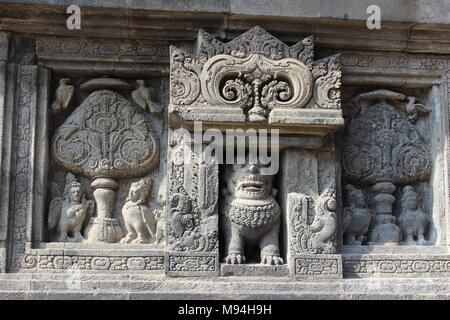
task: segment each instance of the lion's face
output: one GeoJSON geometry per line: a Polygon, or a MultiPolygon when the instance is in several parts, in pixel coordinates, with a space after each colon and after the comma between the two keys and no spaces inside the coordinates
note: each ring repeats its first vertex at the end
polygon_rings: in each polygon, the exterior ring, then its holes
{"type": "Polygon", "coordinates": [[[227,185],[229,193],[238,199],[259,200],[268,198],[272,190],[272,176],[265,175],[261,175],[260,166],[255,164],[248,164],[244,165],[234,165],[228,176],[227,185]]]}

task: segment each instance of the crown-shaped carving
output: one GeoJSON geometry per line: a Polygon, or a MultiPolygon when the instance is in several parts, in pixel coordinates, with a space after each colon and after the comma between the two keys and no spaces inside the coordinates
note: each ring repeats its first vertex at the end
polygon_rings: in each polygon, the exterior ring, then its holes
{"type": "Polygon", "coordinates": [[[260,27],[256,26],[228,43],[221,42],[203,30],[199,31],[195,55],[171,46],[170,63],[170,118],[177,121],[190,121],[201,120],[211,122],[262,122],[298,125],[300,124],[327,127],[335,127],[343,124],[340,107],[340,94],[341,76],[339,55],[314,61],[314,39],[312,35],[294,45],[289,46],[268,33],[260,27]]]}
{"type": "Polygon", "coordinates": [[[290,46],[287,45],[267,32],[259,26],[256,26],[241,35],[227,43],[218,40],[204,30],[200,29],[198,34],[197,47],[197,56],[209,58],[219,54],[228,54],[240,58],[244,58],[254,53],[260,53],[271,59],[276,60],[287,58],[291,58],[296,59],[306,64],[312,63],[314,55],[314,37],[310,36],[306,38],[294,45],[290,46]]]}

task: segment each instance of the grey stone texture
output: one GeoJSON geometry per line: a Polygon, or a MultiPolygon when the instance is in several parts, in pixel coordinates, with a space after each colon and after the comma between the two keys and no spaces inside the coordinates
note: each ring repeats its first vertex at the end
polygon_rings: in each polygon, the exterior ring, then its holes
{"type": "Polygon", "coordinates": [[[447,2],[423,0],[407,1],[247,1],[233,0],[185,2],[181,1],[0,1],[0,299],[449,299],[450,283],[448,156],[450,71],[447,2]],[[211,149],[207,141],[189,140],[197,131],[196,121],[203,121],[200,134],[217,137],[229,130],[279,129],[279,142],[270,139],[259,143],[279,154],[279,170],[265,176],[266,164],[250,162],[253,142],[242,140],[236,145],[229,140],[215,141],[215,154],[245,147],[244,163],[227,164],[206,156],[211,149]],[[81,30],[67,30],[65,7],[72,4],[82,7],[81,30]],[[367,5],[381,7],[381,30],[366,29],[367,5]]]}

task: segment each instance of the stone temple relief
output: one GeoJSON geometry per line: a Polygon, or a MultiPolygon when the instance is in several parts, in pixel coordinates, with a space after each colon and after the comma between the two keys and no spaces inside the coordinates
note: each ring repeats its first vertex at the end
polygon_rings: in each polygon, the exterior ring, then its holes
{"type": "MultiPolygon", "coordinates": [[[[55,115],[59,115],[61,124],[54,131],[51,141],[51,149],[52,163],[55,167],[55,178],[63,172],[67,172],[66,190],[63,199],[55,197],[50,204],[49,229],[57,231],[55,241],[98,242],[147,243],[156,241],[156,233],[157,219],[161,220],[164,213],[159,211],[157,218],[155,214],[155,208],[161,209],[157,201],[149,208],[150,193],[155,189],[154,194],[158,194],[158,186],[154,188],[152,178],[147,175],[157,178],[160,151],[159,139],[161,127],[161,107],[150,99],[150,91],[143,80],[131,81],[104,77],[89,80],[77,85],[78,93],[73,86],[67,85],[70,79],[64,78],[60,80],[51,109],[55,115]],[[77,106],[71,107],[75,96],[82,102],[77,106]],[[85,186],[76,180],[75,175],[83,177],[85,186]],[[135,182],[130,184],[132,178],[135,182]]],[[[54,194],[64,187],[55,180],[51,183],[54,194]]],[[[161,234],[159,241],[163,241],[161,234]]]]}
{"type": "Polygon", "coordinates": [[[225,262],[229,264],[239,264],[246,263],[246,254],[256,250],[259,254],[260,264],[276,265],[283,264],[283,260],[280,256],[279,242],[281,209],[275,198],[277,192],[273,187],[273,176],[261,175],[259,164],[251,164],[239,165],[235,164],[226,168],[223,193],[224,199],[221,209],[221,220],[225,249],[225,262]]]}
{"type": "Polygon", "coordinates": [[[428,244],[425,235],[429,233],[430,216],[421,209],[423,199],[416,192],[414,186],[429,180],[432,168],[432,161],[429,146],[415,124],[419,117],[427,117],[431,109],[416,101],[415,97],[407,96],[401,93],[383,89],[360,94],[351,99],[352,116],[345,130],[342,145],[342,160],[344,177],[350,184],[344,189],[348,202],[344,212],[345,233],[344,234],[345,244],[428,244]],[[393,212],[397,207],[401,207],[401,213],[393,212]],[[395,204],[401,202],[401,206],[395,204]]]}

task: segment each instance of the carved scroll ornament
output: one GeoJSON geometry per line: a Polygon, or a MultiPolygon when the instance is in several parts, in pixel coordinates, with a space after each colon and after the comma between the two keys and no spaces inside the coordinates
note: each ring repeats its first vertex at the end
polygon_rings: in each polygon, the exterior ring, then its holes
{"type": "MultiPolygon", "coordinates": [[[[226,44],[214,39],[203,31],[199,32],[199,46],[196,54],[191,54],[171,46],[170,92],[171,112],[183,113],[190,108],[199,108],[194,113],[204,113],[214,114],[214,109],[226,110],[230,113],[235,110],[236,119],[243,119],[239,115],[245,115],[245,120],[261,122],[269,120],[272,110],[305,109],[340,109],[340,90],[341,82],[340,59],[338,55],[313,62],[313,37],[308,37],[291,48],[259,27],[255,27],[234,40],[226,44]],[[236,111],[242,108],[242,112],[236,111]]],[[[340,118],[339,110],[334,116],[340,118]]],[[[297,117],[302,119],[301,110],[297,117]]]]}

